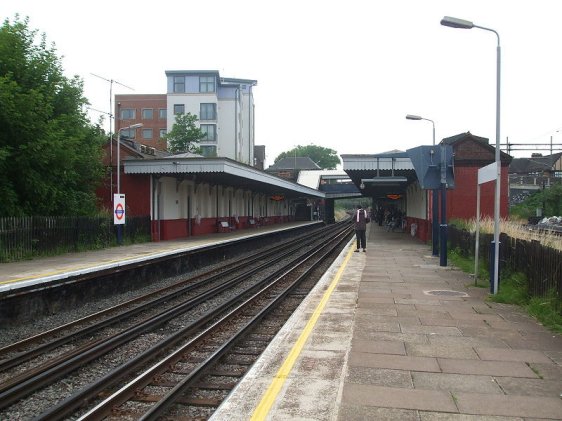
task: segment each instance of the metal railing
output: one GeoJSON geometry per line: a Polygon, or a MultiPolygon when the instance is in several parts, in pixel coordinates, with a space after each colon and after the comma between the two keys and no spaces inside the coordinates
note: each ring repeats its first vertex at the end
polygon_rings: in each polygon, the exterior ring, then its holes
{"type": "MultiPolygon", "coordinates": [[[[38,256],[51,255],[110,247],[116,244],[115,226],[111,217],[65,217],[61,216],[45,217],[34,216],[30,217],[0,217],[0,263],[27,259],[38,256]]],[[[150,240],[150,216],[128,217],[124,229],[124,236],[127,242],[144,242],[150,240]]]]}

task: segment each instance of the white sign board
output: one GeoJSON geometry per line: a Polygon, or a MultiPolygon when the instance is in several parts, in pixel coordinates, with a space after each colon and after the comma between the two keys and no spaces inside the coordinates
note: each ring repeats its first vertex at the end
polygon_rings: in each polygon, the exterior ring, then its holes
{"type": "Polygon", "coordinates": [[[114,225],[120,225],[125,224],[126,215],[125,214],[125,194],[114,194],[114,206],[113,210],[114,216],[114,225]]]}
{"type": "Polygon", "coordinates": [[[493,163],[488,165],[478,170],[478,184],[480,185],[487,182],[498,179],[497,178],[497,163],[495,162],[493,163]]]}

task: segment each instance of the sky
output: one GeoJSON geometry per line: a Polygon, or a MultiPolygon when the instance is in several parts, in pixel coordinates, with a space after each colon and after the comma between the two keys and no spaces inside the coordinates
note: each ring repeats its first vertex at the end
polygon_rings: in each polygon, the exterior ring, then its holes
{"type": "MultiPolygon", "coordinates": [[[[114,80],[113,94],[166,94],[165,70],[218,70],[222,77],[258,80],[254,93],[256,120],[256,144],[266,145],[266,167],[281,153],[297,146],[312,144],[336,150],[338,154],[375,154],[395,149],[404,150],[432,142],[432,122],[405,120],[406,113],[434,120],[437,140],[468,131],[496,142],[496,34],[480,29],[455,29],[439,25],[444,16],[458,17],[499,32],[501,48],[501,143],[549,143],[562,144],[562,24],[562,2],[558,0],[338,0],[241,0],[136,2],[126,1],[1,0],[0,18],[13,20],[16,13],[29,19],[29,27],[45,34],[49,43],[54,43],[67,77],[80,76],[84,82],[84,93],[94,110],[110,113],[110,83],[103,79],[114,80]]],[[[516,157],[530,156],[532,151],[513,152],[516,157]]],[[[90,111],[93,122],[105,114],[90,111]]]]}

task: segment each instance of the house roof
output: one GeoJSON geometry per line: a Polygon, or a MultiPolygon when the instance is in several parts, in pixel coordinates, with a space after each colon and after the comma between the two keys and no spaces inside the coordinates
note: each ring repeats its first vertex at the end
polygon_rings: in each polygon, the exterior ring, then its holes
{"type": "MultiPolygon", "coordinates": [[[[452,146],[455,154],[455,161],[489,162],[495,159],[496,146],[489,143],[489,139],[474,135],[468,131],[468,132],[459,134],[443,139],[441,143],[452,146]]],[[[507,167],[513,158],[508,154],[500,150],[500,157],[502,165],[507,167]]]]}
{"type": "Polygon", "coordinates": [[[510,165],[509,170],[510,173],[521,174],[526,174],[530,173],[548,171],[552,171],[555,164],[562,156],[562,152],[554,154],[540,157],[524,158],[514,158],[510,165]]]}
{"type": "Polygon", "coordinates": [[[470,139],[474,141],[482,143],[482,144],[490,146],[489,143],[489,139],[487,138],[482,137],[474,135],[469,131],[465,133],[461,133],[450,137],[444,138],[442,140],[443,143],[448,145],[452,145],[462,140],[465,140],[470,139]]]}
{"type": "Polygon", "coordinates": [[[277,162],[267,168],[266,171],[294,170],[317,170],[322,169],[308,157],[287,157],[281,159],[277,162]]]}

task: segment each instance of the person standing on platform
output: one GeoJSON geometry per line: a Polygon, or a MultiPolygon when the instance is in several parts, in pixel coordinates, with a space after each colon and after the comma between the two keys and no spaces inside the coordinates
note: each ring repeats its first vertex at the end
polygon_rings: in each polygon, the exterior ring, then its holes
{"type": "Polygon", "coordinates": [[[359,252],[362,247],[364,253],[366,251],[366,224],[370,221],[367,214],[367,211],[363,209],[361,205],[357,205],[357,210],[354,215],[354,219],[355,229],[357,244],[357,248],[354,252],[359,252]]]}

